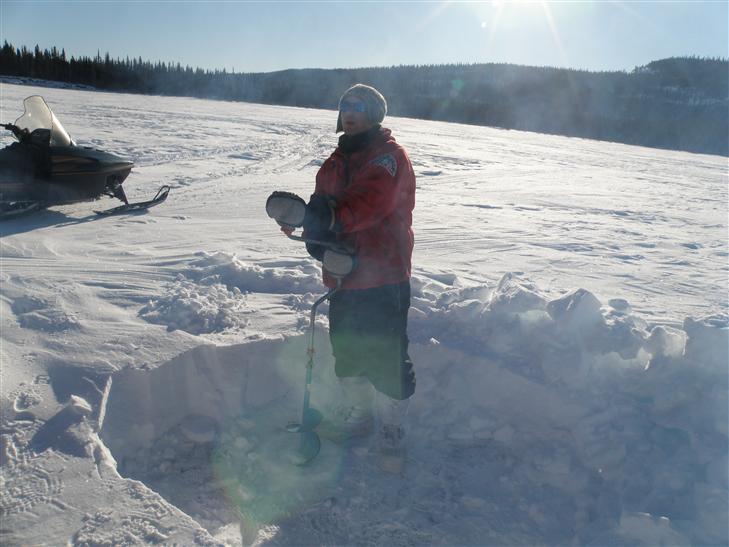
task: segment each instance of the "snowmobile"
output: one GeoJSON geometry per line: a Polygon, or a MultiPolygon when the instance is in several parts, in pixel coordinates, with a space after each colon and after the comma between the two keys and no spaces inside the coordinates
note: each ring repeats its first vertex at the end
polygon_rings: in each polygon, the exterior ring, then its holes
{"type": "Polygon", "coordinates": [[[131,160],[96,149],[77,145],[72,139],[41,96],[30,96],[24,100],[24,113],[12,124],[2,124],[2,127],[12,132],[17,141],[0,150],[0,220],[55,205],[95,200],[105,195],[121,200],[124,205],[96,213],[102,215],[113,214],[148,208],[164,201],[169,191],[169,186],[163,186],[153,200],[130,204],[121,186],[135,164],[131,160]]]}

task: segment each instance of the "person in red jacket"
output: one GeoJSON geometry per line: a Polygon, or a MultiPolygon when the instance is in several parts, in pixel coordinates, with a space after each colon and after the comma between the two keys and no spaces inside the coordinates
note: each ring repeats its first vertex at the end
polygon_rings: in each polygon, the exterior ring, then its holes
{"type": "MultiPolygon", "coordinates": [[[[403,420],[408,400],[415,392],[415,376],[408,352],[407,317],[410,304],[411,259],[413,247],[412,214],[415,202],[415,176],[406,151],[395,141],[390,130],[380,126],[387,111],[386,99],[374,87],[358,84],[345,91],[340,100],[337,132],[343,131],[336,149],[317,172],[315,190],[307,205],[304,223],[304,237],[316,240],[335,241],[352,251],[356,258],[355,270],[342,281],[341,289],[332,296],[329,308],[330,338],[335,359],[335,371],[342,387],[339,409],[321,426],[340,439],[369,434],[373,426],[372,404],[374,387],[378,394],[377,406],[380,416],[383,451],[392,453],[394,461],[402,457],[403,420]]],[[[316,244],[307,244],[310,254],[321,261],[324,249],[316,244]]],[[[324,271],[324,282],[331,289],[337,282],[324,271]]]]}

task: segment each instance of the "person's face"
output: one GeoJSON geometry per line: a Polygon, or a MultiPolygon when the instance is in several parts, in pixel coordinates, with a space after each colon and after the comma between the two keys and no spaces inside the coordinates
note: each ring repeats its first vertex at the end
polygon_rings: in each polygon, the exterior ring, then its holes
{"type": "Polygon", "coordinates": [[[374,125],[369,120],[367,115],[365,102],[356,97],[347,97],[342,102],[340,106],[340,110],[342,125],[345,134],[350,135],[356,135],[369,129],[374,125]]]}

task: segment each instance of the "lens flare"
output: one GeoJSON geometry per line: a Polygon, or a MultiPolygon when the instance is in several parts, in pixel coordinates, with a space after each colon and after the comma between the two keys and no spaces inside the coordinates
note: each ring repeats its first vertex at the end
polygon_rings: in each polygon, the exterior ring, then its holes
{"type": "MultiPolygon", "coordinates": [[[[300,418],[306,359],[306,337],[292,337],[280,346],[278,353],[271,352],[268,357],[272,361],[261,365],[278,371],[278,381],[285,381],[291,387],[284,398],[263,402],[257,406],[245,405],[238,415],[231,414],[221,426],[221,431],[212,453],[211,464],[216,482],[241,521],[241,529],[253,533],[273,527],[306,507],[310,507],[332,495],[348,466],[348,448],[323,440],[320,452],[311,462],[302,467],[296,459],[302,435],[287,431],[286,426],[291,420],[300,418]]],[[[326,413],[334,402],[336,389],[331,352],[327,334],[323,332],[316,335],[316,351],[311,403],[326,413]]],[[[256,389],[266,392],[267,386],[257,384],[256,389]]]]}

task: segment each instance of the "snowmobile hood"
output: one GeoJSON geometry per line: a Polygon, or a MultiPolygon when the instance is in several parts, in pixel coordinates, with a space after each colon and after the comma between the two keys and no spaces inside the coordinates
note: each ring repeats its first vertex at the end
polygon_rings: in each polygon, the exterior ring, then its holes
{"type": "Polygon", "coordinates": [[[75,172],[84,173],[92,171],[102,173],[128,172],[134,167],[134,162],[126,158],[111,153],[88,147],[74,146],[56,146],[50,148],[52,171],[55,174],[75,172]]]}

